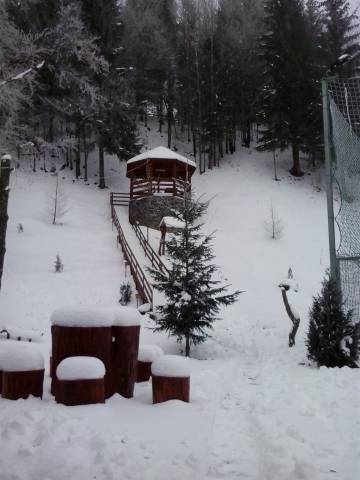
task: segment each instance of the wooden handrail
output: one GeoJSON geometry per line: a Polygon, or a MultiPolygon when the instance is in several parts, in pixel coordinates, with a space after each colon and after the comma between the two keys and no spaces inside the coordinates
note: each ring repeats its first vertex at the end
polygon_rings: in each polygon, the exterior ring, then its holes
{"type": "Polygon", "coordinates": [[[131,273],[134,279],[135,284],[138,292],[142,299],[144,303],[149,303],[152,310],[153,306],[153,292],[152,288],[149,283],[136,258],[131,249],[125,237],[118,218],[115,209],[114,204],[111,205],[112,220],[116,227],[118,232],[118,240],[121,245],[125,260],[129,263],[131,273]]]}
{"type": "Polygon", "coordinates": [[[128,206],[130,198],[130,194],[128,193],[122,193],[110,192],[110,205],[127,206],[128,206]]]}
{"type": "Polygon", "coordinates": [[[141,229],[137,224],[131,226],[134,230],[142,248],[143,248],[145,255],[150,259],[152,267],[154,267],[170,276],[170,272],[150,245],[147,241],[141,229]]]}

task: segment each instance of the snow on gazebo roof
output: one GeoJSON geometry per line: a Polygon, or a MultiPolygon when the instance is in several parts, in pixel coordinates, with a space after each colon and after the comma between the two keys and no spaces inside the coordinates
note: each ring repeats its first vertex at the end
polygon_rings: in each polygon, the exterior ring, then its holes
{"type": "Polygon", "coordinates": [[[138,155],[127,161],[127,165],[128,164],[134,163],[142,160],[153,159],[173,160],[177,160],[195,168],[196,168],[196,164],[192,161],[163,146],[160,146],[153,149],[138,155]]]}

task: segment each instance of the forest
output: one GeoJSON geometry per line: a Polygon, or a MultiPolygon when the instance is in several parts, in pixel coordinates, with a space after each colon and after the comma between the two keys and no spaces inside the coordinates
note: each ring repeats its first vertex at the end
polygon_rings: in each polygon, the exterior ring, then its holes
{"type": "Polygon", "coordinates": [[[247,148],[253,141],[259,150],[274,152],[290,148],[292,153],[291,175],[301,176],[300,153],[305,153],[313,166],[323,161],[321,78],[327,75],[348,75],[356,72],[358,51],[359,26],[357,14],[346,0],[161,0],[0,0],[0,152],[29,156],[35,171],[44,156],[62,153],[66,168],[74,169],[75,177],[87,179],[87,160],[89,152],[96,148],[99,153],[100,188],[105,188],[104,168],[105,154],[116,154],[120,160],[126,160],[139,153],[142,145],[137,133],[136,121],[140,118],[146,123],[148,115],[158,115],[159,129],[168,135],[168,147],[173,148],[173,138],[178,134],[189,141],[200,172],[219,166],[224,153],[234,153],[238,140],[247,148]]]}

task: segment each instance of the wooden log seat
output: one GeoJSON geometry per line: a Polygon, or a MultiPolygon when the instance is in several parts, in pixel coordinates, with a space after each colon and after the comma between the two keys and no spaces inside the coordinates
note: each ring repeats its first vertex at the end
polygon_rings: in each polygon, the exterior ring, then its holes
{"type": "Polygon", "coordinates": [[[115,309],[115,317],[112,331],[113,339],[114,367],[114,375],[116,392],[126,398],[133,398],[135,378],[136,380],[138,351],[139,345],[140,327],[142,316],[136,308],[124,306],[120,306],[115,309]]]}
{"type": "Polygon", "coordinates": [[[113,373],[112,332],[112,327],[114,316],[114,307],[88,306],[74,306],[72,307],[60,307],[53,312],[51,316],[52,346],[52,383],[51,388],[52,394],[56,396],[56,389],[57,379],[55,375],[58,366],[65,358],[77,356],[84,356],[95,357],[102,361],[105,366],[106,372],[104,381],[105,383],[105,398],[111,397],[115,392],[113,373]]]}
{"type": "Polygon", "coordinates": [[[64,359],[58,366],[56,370],[57,383],[56,388],[55,400],[59,403],[69,406],[84,405],[101,403],[105,403],[105,386],[104,381],[105,371],[105,367],[102,361],[95,357],[77,356],[64,359]]]}
{"type": "Polygon", "coordinates": [[[190,359],[173,355],[165,355],[158,357],[151,365],[152,378],[153,404],[164,402],[173,399],[189,402],[190,386],[190,373],[189,360],[190,359]]]}
{"type": "Polygon", "coordinates": [[[3,364],[2,382],[1,397],[9,400],[26,399],[31,395],[42,398],[43,392],[44,370],[44,358],[42,354],[35,350],[25,348],[21,349],[16,348],[13,352],[9,351],[6,359],[3,364]]]}
{"type": "Polygon", "coordinates": [[[149,381],[151,374],[151,365],[156,359],[164,354],[163,350],[159,347],[155,345],[140,345],[139,347],[137,365],[137,369],[136,382],[138,383],[142,382],[149,381]]]}

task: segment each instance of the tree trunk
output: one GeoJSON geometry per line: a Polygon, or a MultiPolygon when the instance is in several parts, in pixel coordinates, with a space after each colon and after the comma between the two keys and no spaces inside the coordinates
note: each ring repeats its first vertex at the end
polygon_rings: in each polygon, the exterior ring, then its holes
{"type": "Polygon", "coordinates": [[[295,143],[292,144],[292,149],[293,165],[291,169],[290,170],[290,174],[296,177],[300,177],[304,175],[300,168],[300,158],[299,145],[295,143]]]}
{"type": "Polygon", "coordinates": [[[100,179],[99,188],[101,189],[105,189],[106,185],[105,184],[104,163],[104,151],[102,146],[100,144],[99,146],[99,165],[100,179]]]}
{"type": "Polygon", "coordinates": [[[189,402],[190,382],[190,377],[169,377],[152,375],[153,401],[154,404],[159,403],[174,399],[186,402],[189,402]]]}
{"type": "Polygon", "coordinates": [[[52,335],[52,355],[53,359],[52,364],[52,393],[55,394],[57,385],[56,370],[61,361],[68,357],[79,356],[89,356],[97,358],[103,362],[106,370],[105,379],[105,397],[109,399],[115,392],[113,376],[112,334],[112,327],[68,327],[52,325],[51,329],[52,335]]]}
{"type": "Polygon", "coordinates": [[[55,397],[56,401],[67,406],[72,406],[105,403],[105,397],[104,378],[100,378],[96,379],[88,379],[66,380],[57,380],[57,385],[55,397]]]}
{"type": "Polygon", "coordinates": [[[8,218],[8,213],[9,183],[11,170],[10,163],[10,159],[2,159],[0,167],[0,291],[1,289],[1,281],[3,272],[4,260],[6,249],[6,234],[8,218]]]}
{"type": "Polygon", "coordinates": [[[285,307],[287,313],[289,317],[293,324],[292,328],[289,334],[289,347],[291,347],[296,344],[295,343],[295,338],[300,322],[300,318],[295,318],[295,316],[294,316],[287,298],[286,289],[290,288],[289,287],[284,285],[280,285],[280,286],[282,293],[283,300],[285,307]]]}
{"type": "Polygon", "coordinates": [[[81,147],[80,149],[81,141],[81,135],[80,128],[78,125],[75,130],[75,137],[77,141],[77,147],[75,152],[76,156],[75,163],[75,169],[76,179],[80,179],[79,178],[81,174],[80,166],[81,156],[81,147]]]}
{"type": "Polygon", "coordinates": [[[27,399],[30,395],[42,398],[43,392],[44,369],[39,370],[25,371],[10,371],[12,372],[3,371],[2,382],[2,388],[1,395],[2,397],[10,400],[27,399]]]}
{"type": "Polygon", "coordinates": [[[185,351],[186,357],[189,357],[190,355],[190,339],[188,335],[186,337],[186,346],[185,351]]]}
{"type": "Polygon", "coordinates": [[[133,398],[134,384],[136,378],[137,368],[137,362],[140,331],[140,326],[112,326],[112,334],[115,341],[113,342],[114,362],[114,372],[115,388],[117,393],[126,398],[133,398]]]}

